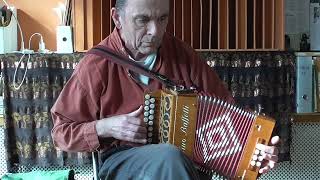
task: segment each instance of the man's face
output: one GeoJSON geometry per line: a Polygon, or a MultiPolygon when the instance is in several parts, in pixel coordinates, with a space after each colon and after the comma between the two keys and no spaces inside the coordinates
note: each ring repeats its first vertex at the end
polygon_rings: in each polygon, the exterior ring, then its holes
{"type": "Polygon", "coordinates": [[[119,21],[121,25],[119,29],[122,40],[125,42],[125,46],[134,54],[148,55],[152,53],[155,53],[160,46],[168,22],[169,10],[169,0],[127,0],[127,3],[124,9],[124,13],[120,13],[119,21]]]}

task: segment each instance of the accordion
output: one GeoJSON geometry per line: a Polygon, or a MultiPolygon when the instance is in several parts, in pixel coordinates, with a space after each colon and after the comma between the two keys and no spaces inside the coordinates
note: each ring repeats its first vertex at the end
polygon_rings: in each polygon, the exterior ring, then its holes
{"type": "Polygon", "coordinates": [[[275,123],[273,119],[250,112],[244,110],[236,106],[208,95],[203,95],[192,92],[188,92],[169,90],[159,90],[151,93],[145,93],[144,100],[144,121],[147,125],[148,132],[147,139],[148,143],[169,143],[174,145],[181,149],[203,172],[209,173],[217,173],[224,177],[232,179],[256,179],[263,159],[259,150],[255,148],[257,143],[265,144],[269,142],[275,123]]]}

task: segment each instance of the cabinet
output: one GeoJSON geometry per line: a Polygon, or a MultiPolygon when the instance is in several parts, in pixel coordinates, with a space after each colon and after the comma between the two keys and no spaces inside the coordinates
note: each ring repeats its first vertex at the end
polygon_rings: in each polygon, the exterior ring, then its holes
{"type": "Polygon", "coordinates": [[[296,63],[297,67],[296,68],[296,114],[293,115],[293,120],[298,123],[305,122],[307,123],[312,122],[320,122],[320,70],[320,52],[297,52],[296,55],[297,62],[296,63]]]}
{"type": "Polygon", "coordinates": [[[296,123],[320,123],[320,113],[300,113],[298,114],[294,114],[293,117],[293,122],[296,123]]]}
{"type": "Polygon", "coordinates": [[[320,52],[298,52],[294,55],[296,55],[296,113],[305,113],[320,112],[320,52]]]}

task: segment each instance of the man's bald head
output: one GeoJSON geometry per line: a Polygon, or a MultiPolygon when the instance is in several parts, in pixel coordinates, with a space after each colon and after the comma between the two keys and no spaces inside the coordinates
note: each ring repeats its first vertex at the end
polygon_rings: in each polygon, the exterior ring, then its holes
{"type": "Polygon", "coordinates": [[[124,8],[127,2],[127,0],[116,0],[115,8],[120,11],[122,11],[124,8]]]}

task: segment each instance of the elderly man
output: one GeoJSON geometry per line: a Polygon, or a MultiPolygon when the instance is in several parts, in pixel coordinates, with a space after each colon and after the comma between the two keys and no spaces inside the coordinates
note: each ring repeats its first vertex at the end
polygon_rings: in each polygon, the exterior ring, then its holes
{"type": "MultiPolygon", "coordinates": [[[[176,147],[166,144],[146,145],[146,125],[140,117],[142,110],[141,106],[144,92],[163,88],[160,83],[145,76],[137,74],[111,62],[107,59],[93,54],[87,54],[80,62],[69,81],[64,88],[52,109],[52,115],[54,122],[52,133],[55,145],[66,151],[93,151],[102,150],[103,164],[98,175],[103,179],[200,179],[193,163],[176,147]]],[[[129,58],[144,67],[164,75],[175,82],[183,84],[187,87],[196,86],[202,91],[209,93],[232,103],[233,99],[215,73],[202,61],[191,47],[166,32],[169,13],[169,0],[117,0],[115,7],[110,10],[116,27],[112,33],[99,44],[109,48],[129,58]]],[[[264,157],[267,163],[264,167],[260,169],[260,173],[264,173],[273,168],[277,160],[277,149],[273,146],[258,145],[260,149],[265,152],[264,157]]],[[[279,137],[275,137],[271,143],[277,143],[279,137]]]]}

